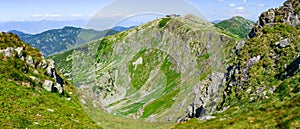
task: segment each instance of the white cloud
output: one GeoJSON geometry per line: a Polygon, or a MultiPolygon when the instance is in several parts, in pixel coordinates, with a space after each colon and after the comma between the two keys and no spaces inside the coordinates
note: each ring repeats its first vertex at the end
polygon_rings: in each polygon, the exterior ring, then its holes
{"type": "Polygon", "coordinates": [[[45,17],[64,17],[62,15],[58,14],[46,14],[45,17]]]}
{"type": "Polygon", "coordinates": [[[248,1],[246,0],[241,0],[246,3],[248,1]]]}
{"type": "Polygon", "coordinates": [[[264,4],[260,4],[257,6],[261,7],[265,7],[265,5],[264,4]]]}
{"type": "Polygon", "coordinates": [[[225,0],[216,0],[219,2],[223,2],[225,0]]]}
{"type": "Polygon", "coordinates": [[[245,10],[245,7],[241,6],[240,6],[235,9],[239,10],[245,10]]]}
{"type": "Polygon", "coordinates": [[[234,7],[237,6],[233,3],[229,4],[230,7],[234,7]]]}
{"type": "Polygon", "coordinates": [[[31,16],[36,17],[50,18],[58,18],[63,17],[63,15],[57,14],[35,14],[31,16]]]}
{"type": "Polygon", "coordinates": [[[83,15],[81,14],[74,14],[70,15],[70,17],[83,17],[83,15]]]}

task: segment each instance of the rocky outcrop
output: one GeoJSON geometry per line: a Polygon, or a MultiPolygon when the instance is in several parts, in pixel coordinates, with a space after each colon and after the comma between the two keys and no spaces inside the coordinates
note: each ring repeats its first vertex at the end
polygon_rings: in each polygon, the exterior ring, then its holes
{"type": "Polygon", "coordinates": [[[279,8],[274,9],[270,9],[267,11],[261,14],[257,22],[255,27],[253,28],[249,34],[249,37],[252,38],[256,36],[259,29],[267,25],[271,25],[277,22],[285,23],[291,25],[291,26],[295,26],[299,24],[300,20],[300,10],[299,8],[300,4],[299,0],[287,0],[284,4],[284,5],[279,8]]]}
{"type": "Polygon", "coordinates": [[[222,97],[222,93],[224,85],[225,77],[223,73],[211,73],[213,74],[209,75],[207,79],[201,82],[201,84],[197,85],[196,85],[193,87],[194,95],[193,103],[187,108],[187,117],[190,118],[194,118],[204,119],[205,115],[206,115],[215,111],[218,103],[219,103],[222,97]]]}
{"type": "Polygon", "coordinates": [[[250,102],[263,99],[268,98],[268,94],[272,94],[277,89],[276,85],[280,85],[283,80],[288,79],[296,74],[299,70],[299,46],[299,30],[298,32],[300,8],[299,0],[287,0],[281,8],[271,9],[261,14],[257,23],[249,35],[250,38],[243,42],[238,43],[233,51],[232,58],[233,61],[227,69],[227,74],[224,95],[224,99],[221,104],[224,107],[236,102],[240,99],[249,99],[250,102]]]}
{"type": "MultiPolygon", "coordinates": [[[[55,81],[48,80],[44,80],[42,86],[46,91],[53,92],[57,92],[60,94],[64,93],[63,92],[63,86],[64,82],[62,78],[57,74],[55,66],[53,60],[46,60],[41,57],[42,60],[41,61],[37,60],[31,55],[26,55],[23,51],[27,48],[21,47],[8,47],[0,51],[0,54],[3,54],[4,57],[15,58],[17,58],[23,61],[26,65],[27,66],[23,68],[23,72],[24,74],[28,74],[30,71],[35,74],[42,74],[44,73],[39,73],[37,69],[42,69],[46,71],[45,74],[46,76],[50,77],[50,78],[55,81]]],[[[40,83],[41,83],[40,79],[34,76],[29,76],[30,79],[35,82],[40,83]]]]}

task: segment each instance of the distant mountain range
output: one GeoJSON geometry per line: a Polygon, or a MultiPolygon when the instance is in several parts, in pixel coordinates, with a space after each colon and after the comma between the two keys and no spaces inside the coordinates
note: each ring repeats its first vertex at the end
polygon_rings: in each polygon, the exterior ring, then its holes
{"type": "Polygon", "coordinates": [[[117,26],[109,30],[97,31],[90,29],[85,29],[73,27],[65,27],[61,29],[56,29],[50,30],[37,34],[27,34],[17,30],[13,30],[7,31],[16,34],[25,42],[30,44],[32,46],[39,49],[44,55],[44,56],[48,56],[52,54],[61,52],[69,49],[81,44],[86,43],[93,40],[98,39],[105,36],[110,35],[133,28],[134,27],[125,27],[117,26]]]}
{"type": "Polygon", "coordinates": [[[85,25],[86,21],[84,20],[77,20],[61,21],[43,20],[41,21],[16,21],[4,22],[0,22],[0,31],[18,30],[23,32],[26,33],[34,34],[41,33],[41,32],[53,29],[57,29],[62,28],[66,26],[81,27],[82,27],[85,25]]]}

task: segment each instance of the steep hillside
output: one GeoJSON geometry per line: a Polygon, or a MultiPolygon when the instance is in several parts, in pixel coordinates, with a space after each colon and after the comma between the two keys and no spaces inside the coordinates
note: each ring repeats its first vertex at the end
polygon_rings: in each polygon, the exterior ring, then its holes
{"type": "Polygon", "coordinates": [[[182,123],[174,128],[185,128],[189,127],[196,128],[202,127],[211,128],[222,128],[226,127],[237,128],[293,128],[300,128],[300,72],[300,44],[300,29],[299,20],[300,6],[298,0],[287,0],[284,5],[278,8],[269,10],[261,14],[258,22],[249,35],[251,38],[243,42],[238,43],[234,51],[236,54],[229,59],[230,65],[228,69],[227,77],[222,101],[218,106],[221,112],[212,114],[216,118],[205,122],[200,122],[195,120],[189,121],[185,124],[182,123]]]}
{"type": "Polygon", "coordinates": [[[89,29],[84,29],[72,27],[65,27],[61,29],[56,29],[43,32],[43,33],[31,35],[32,34],[27,34],[17,31],[11,31],[9,32],[16,33],[20,38],[20,39],[34,47],[39,49],[45,56],[47,56],[64,51],[84,43],[86,43],[93,40],[98,39],[107,35],[109,35],[117,33],[118,31],[113,30],[97,31],[89,29]]]}
{"type": "Polygon", "coordinates": [[[186,114],[187,109],[197,117],[203,116],[215,110],[216,104],[220,99],[221,83],[222,83],[224,74],[220,73],[225,71],[224,59],[228,56],[236,41],[229,36],[226,35],[224,31],[214,27],[214,25],[191,15],[185,17],[167,18],[158,19],[141,26],[90,43],[77,49],[49,57],[59,62],[60,69],[64,74],[69,75],[79,91],[82,93],[82,100],[92,103],[95,106],[101,107],[112,114],[125,117],[139,118],[151,121],[173,122],[177,121],[181,121],[186,114]]]}
{"type": "Polygon", "coordinates": [[[249,20],[245,19],[244,18],[239,16],[236,16],[232,18],[227,20],[222,21],[216,24],[216,26],[229,32],[236,35],[241,38],[246,38],[249,33],[253,27],[254,27],[255,23],[249,20]]]}
{"type": "Polygon", "coordinates": [[[7,34],[2,32],[0,36],[0,105],[1,109],[0,114],[0,127],[3,128],[97,128],[98,126],[85,114],[83,109],[76,96],[74,88],[59,72],[57,72],[53,61],[44,59],[41,53],[36,49],[31,47],[22,41],[15,35],[11,33],[7,34]]]}

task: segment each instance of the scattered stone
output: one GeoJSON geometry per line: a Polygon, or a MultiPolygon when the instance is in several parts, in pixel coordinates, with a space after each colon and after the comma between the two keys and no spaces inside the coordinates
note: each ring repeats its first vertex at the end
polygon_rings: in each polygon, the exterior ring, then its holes
{"type": "Polygon", "coordinates": [[[55,111],[52,109],[47,109],[48,111],[53,112],[55,111]]]}
{"type": "Polygon", "coordinates": [[[4,53],[2,54],[6,57],[12,57],[13,52],[13,48],[9,47],[3,50],[0,50],[0,53],[4,53]]]}
{"type": "Polygon", "coordinates": [[[71,98],[67,98],[66,100],[71,101],[71,98]]]}
{"type": "Polygon", "coordinates": [[[27,56],[26,59],[26,63],[31,66],[34,67],[35,67],[34,61],[32,57],[31,56],[27,56]]]}
{"type": "Polygon", "coordinates": [[[33,73],[37,75],[40,73],[36,70],[34,70],[33,73]]]}
{"type": "Polygon", "coordinates": [[[34,124],[39,125],[39,123],[38,122],[34,122],[34,124]]]}
{"type": "Polygon", "coordinates": [[[22,58],[24,54],[23,52],[23,48],[22,47],[18,47],[14,50],[17,52],[17,56],[18,58],[22,58]]]}
{"type": "Polygon", "coordinates": [[[259,55],[255,57],[249,59],[247,63],[247,66],[250,67],[255,63],[259,61],[261,58],[261,56],[259,55]]]}
{"type": "Polygon", "coordinates": [[[208,120],[216,118],[216,116],[204,116],[198,119],[203,121],[205,120],[208,120]]]}
{"type": "Polygon", "coordinates": [[[54,90],[54,83],[52,81],[46,80],[45,80],[42,86],[46,91],[53,92],[54,90]]]}
{"type": "Polygon", "coordinates": [[[32,80],[39,83],[40,81],[37,77],[31,76],[29,76],[32,80]]]}
{"type": "Polygon", "coordinates": [[[284,39],[280,41],[275,43],[275,45],[276,45],[280,48],[284,48],[290,45],[289,39],[284,39]]]}
{"type": "Polygon", "coordinates": [[[58,93],[61,94],[63,93],[63,89],[60,83],[59,85],[58,83],[53,87],[55,87],[58,93]]]}

